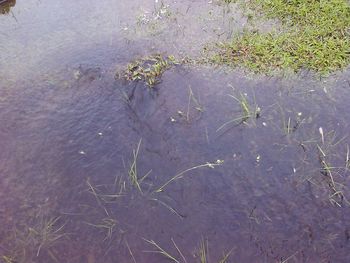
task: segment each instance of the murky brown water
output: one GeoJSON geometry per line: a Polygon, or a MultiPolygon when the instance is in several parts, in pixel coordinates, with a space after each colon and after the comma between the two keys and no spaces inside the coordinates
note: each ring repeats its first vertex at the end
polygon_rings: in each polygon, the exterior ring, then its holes
{"type": "Polygon", "coordinates": [[[208,241],[208,262],[219,262],[224,253],[232,252],[226,262],[349,262],[350,235],[349,188],[349,129],[350,75],[348,71],[320,80],[310,74],[270,78],[217,68],[177,66],[164,73],[161,84],[151,91],[141,83],[125,83],[114,79],[115,69],[136,57],[159,52],[178,55],[199,55],[202,46],[211,41],[222,40],[243,29],[245,21],[233,7],[230,13],[223,7],[203,1],[109,1],[38,1],[17,1],[0,17],[0,254],[2,262],[88,262],[171,262],[162,255],[148,252],[157,250],[144,239],[153,240],[180,262],[200,262],[200,240],[208,241]],[[243,123],[231,120],[242,117],[242,110],[238,102],[227,94],[246,98],[252,111],[262,108],[258,119],[254,114],[243,123]],[[141,142],[136,163],[140,189],[130,181],[129,172],[133,162],[133,152],[141,142]],[[164,186],[162,192],[156,191],[170,179],[179,174],[179,178],[164,186]],[[223,160],[222,165],[216,165],[217,160],[223,160]]]}

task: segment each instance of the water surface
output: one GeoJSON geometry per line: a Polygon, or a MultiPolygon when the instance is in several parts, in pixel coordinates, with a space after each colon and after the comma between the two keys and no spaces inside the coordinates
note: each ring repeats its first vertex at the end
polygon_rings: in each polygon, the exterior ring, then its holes
{"type": "Polygon", "coordinates": [[[279,77],[264,77],[237,70],[199,66],[179,65],[165,72],[160,83],[152,90],[142,83],[128,83],[114,78],[115,70],[136,58],[155,53],[197,56],[206,43],[225,39],[242,30],[247,22],[233,6],[229,8],[204,1],[95,1],[30,1],[13,1],[14,6],[0,16],[0,198],[0,255],[3,262],[170,262],[163,255],[148,252],[157,249],[144,240],[152,240],[181,262],[200,262],[200,241],[208,245],[208,262],[219,262],[224,253],[232,252],[226,262],[349,262],[349,145],[349,70],[320,80],[310,73],[279,77]],[[242,107],[232,96],[246,99],[252,115],[242,123],[242,107]],[[140,189],[130,178],[130,171],[134,171],[135,158],[140,189]],[[177,174],[179,178],[164,185],[177,174]],[[258,106],[261,114],[254,114],[258,106]],[[139,146],[138,156],[133,155],[139,146]]]}

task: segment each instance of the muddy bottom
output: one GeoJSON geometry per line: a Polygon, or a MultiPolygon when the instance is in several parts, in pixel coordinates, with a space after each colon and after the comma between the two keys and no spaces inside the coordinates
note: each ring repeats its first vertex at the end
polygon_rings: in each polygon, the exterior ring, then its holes
{"type": "Polygon", "coordinates": [[[203,14],[230,15],[225,7],[203,1],[163,2],[158,14],[153,11],[156,3],[101,1],[45,2],[34,1],[18,1],[0,20],[6,27],[0,29],[1,52],[0,127],[0,262],[65,262],[69,263],[136,262],[349,262],[350,230],[349,193],[350,155],[348,134],[350,123],[348,108],[350,101],[349,70],[321,80],[310,73],[277,77],[264,77],[237,70],[199,66],[178,65],[165,72],[159,84],[151,89],[141,82],[125,82],[114,78],[115,69],[139,56],[156,51],[171,53],[196,53],[201,42],[191,45],[192,38],[186,39],[187,32],[194,32],[193,39],[203,30],[203,23],[213,27],[203,41],[217,40],[216,26],[240,29],[241,22],[223,25],[218,19],[211,21],[203,14]],[[149,33],[141,28],[159,20],[158,31],[149,33]],[[165,8],[177,15],[154,19],[150,15],[164,16],[165,8]],[[179,36],[176,26],[187,24],[189,29],[179,36]],[[131,27],[137,34],[127,32],[131,27]],[[139,9],[144,16],[137,17],[139,9]]]}

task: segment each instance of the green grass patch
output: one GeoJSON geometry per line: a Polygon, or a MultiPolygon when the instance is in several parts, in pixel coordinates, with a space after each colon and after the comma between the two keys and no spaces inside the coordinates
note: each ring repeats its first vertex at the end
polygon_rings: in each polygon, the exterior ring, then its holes
{"type": "Polygon", "coordinates": [[[256,72],[266,72],[278,69],[290,69],[297,71],[303,68],[326,74],[345,67],[350,63],[350,7],[348,1],[342,0],[251,0],[248,5],[253,10],[259,14],[263,14],[267,19],[277,19],[281,21],[282,25],[280,32],[261,33],[257,32],[246,32],[227,43],[219,44],[218,52],[212,57],[212,61],[216,63],[231,65],[231,66],[242,65],[251,69],[256,72]]]}

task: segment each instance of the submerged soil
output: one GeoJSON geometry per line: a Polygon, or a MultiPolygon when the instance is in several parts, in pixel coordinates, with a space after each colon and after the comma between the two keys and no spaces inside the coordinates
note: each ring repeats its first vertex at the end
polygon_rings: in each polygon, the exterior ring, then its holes
{"type": "Polygon", "coordinates": [[[231,253],[225,262],[349,262],[350,231],[349,192],[349,137],[350,70],[321,79],[310,73],[269,77],[226,68],[194,65],[177,65],[164,73],[159,84],[151,89],[141,82],[128,82],[114,79],[115,71],[135,59],[156,53],[196,57],[207,43],[227,40],[246,26],[247,21],[235,5],[226,6],[206,1],[115,1],[111,0],[45,1],[17,1],[6,14],[0,15],[0,259],[4,262],[107,262],[170,262],[163,254],[150,253],[158,248],[144,240],[153,241],[180,262],[201,262],[201,239],[207,247],[207,262],[219,262],[225,253],[231,253]],[[242,97],[248,106],[249,116],[242,104],[242,97]]]}

